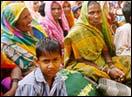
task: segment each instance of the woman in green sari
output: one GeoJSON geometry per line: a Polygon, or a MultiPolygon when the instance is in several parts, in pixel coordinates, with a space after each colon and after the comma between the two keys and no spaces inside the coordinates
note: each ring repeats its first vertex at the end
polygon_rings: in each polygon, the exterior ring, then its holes
{"type": "Polygon", "coordinates": [[[80,16],[77,22],[73,28],[72,28],[67,36],[64,41],[65,50],[64,59],[65,68],[79,71],[83,74],[91,78],[96,81],[98,81],[99,78],[107,78],[115,80],[119,82],[122,82],[131,78],[130,71],[130,60],[129,58],[125,60],[124,61],[128,62],[129,59],[129,62],[129,63],[121,62],[122,58],[116,57],[110,57],[114,55],[114,48],[112,40],[112,36],[109,28],[108,27],[107,19],[104,13],[103,12],[103,7],[102,9],[98,2],[94,1],[87,1],[83,3],[80,16]]]}
{"type": "MultiPolygon", "coordinates": [[[[7,95],[13,95],[17,86],[18,79],[19,81],[23,73],[23,76],[30,72],[35,66],[34,61],[36,59],[35,48],[36,42],[40,39],[47,37],[47,35],[44,30],[36,21],[32,20],[32,18],[29,12],[24,3],[11,3],[3,8],[1,15],[1,53],[2,61],[1,67],[7,67],[11,66],[12,68],[16,68],[12,71],[11,76],[12,84],[12,88],[10,89],[10,87],[5,87],[11,91],[6,94],[7,95]],[[21,75],[21,71],[22,69],[22,73],[21,75]]],[[[2,82],[6,85],[8,84],[6,83],[2,82]]],[[[2,68],[1,69],[2,71],[2,68]]]]}

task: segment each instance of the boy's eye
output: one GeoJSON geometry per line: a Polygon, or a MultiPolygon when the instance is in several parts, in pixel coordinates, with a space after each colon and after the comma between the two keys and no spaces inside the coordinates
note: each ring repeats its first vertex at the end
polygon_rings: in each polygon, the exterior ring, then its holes
{"type": "Polygon", "coordinates": [[[47,60],[43,60],[44,63],[49,63],[51,61],[47,60]]]}
{"type": "Polygon", "coordinates": [[[52,60],[55,62],[59,60],[56,58],[52,60]]]}

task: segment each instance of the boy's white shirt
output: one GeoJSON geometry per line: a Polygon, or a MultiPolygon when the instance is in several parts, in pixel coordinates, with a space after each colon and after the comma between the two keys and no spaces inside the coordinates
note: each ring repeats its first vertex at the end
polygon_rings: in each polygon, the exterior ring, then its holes
{"type": "Polygon", "coordinates": [[[34,70],[26,76],[20,81],[19,80],[18,87],[18,88],[15,95],[18,96],[53,96],[55,92],[57,92],[55,96],[67,96],[66,88],[65,86],[65,82],[63,78],[58,74],[60,73],[57,73],[51,89],[50,88],[48,84],[43,76],[42,72],[41,72],[40,68],[37,68],[34,70]]]}

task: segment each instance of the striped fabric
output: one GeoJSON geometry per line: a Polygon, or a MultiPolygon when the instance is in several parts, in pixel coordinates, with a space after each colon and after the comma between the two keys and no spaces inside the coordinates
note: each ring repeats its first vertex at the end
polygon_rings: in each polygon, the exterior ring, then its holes
{"type": "Polygon", "coordinates": [[[67,94],[64,81],[60,75],[58,74],[57,74],[51,88],[51,90],[48,84],[42,74],[41,70],[38,68],[37,68],[29,74],[22,80],[18,83],[18,86],[15,96],[67,96],[67,94]]]}
{"type": "Polygon", "coordinates": [[[1,17],[1,46],[2,58],[4,58],[4,65],[11,64],[15,64],[20,66],[22,70],[23,69],[28,69],[28,68],[34,60],[36,58],[35,51],[35,46],[37,41],[42,38],[47,37],[47,35],[42,27],[36,22],[34,20],[32,21],[33,35],[29,35],[27,32],[23,32],[17,29],[15,24],[18,19],[23,11],[26,7],[23,3],[13,3],[8,5],[2,10],[1,17]]]}

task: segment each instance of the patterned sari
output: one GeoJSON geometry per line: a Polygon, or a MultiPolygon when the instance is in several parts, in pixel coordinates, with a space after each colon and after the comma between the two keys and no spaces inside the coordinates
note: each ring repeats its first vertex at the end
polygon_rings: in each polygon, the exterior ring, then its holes
{"type": "MultiPolygon", "coordinates": [[[[61,13],[60,20],[61,18],[62,23],[62,27],[60,25],[58,22],[56,22],[52,15],[51,11],[52,3],[55,2],[59,4],[61,6],[60,2],[58,1],[47,1],[45,5],[45,17],[44,21],[41,21],[42,26],[44,27],[46,32],[50,38],[52,38],[56,40],[62,45],[64,44],[64,30],[67,31],[69,31],[69,28],[68,23],[65,16],[63,10],[61,13]],[[63,27],[63,30],[62,28],[63,27]]],[[[60,9],[62,10],[62,8],[60,9]]]]}
{"type": "Polygon", "coordinates": [[[33,19],[32,23],[33,35],[30,35],[26,32],[22,32],[15,27],[15,23],[18,19],[20,15],[26,7],[23,3],[12,3],[5,7],[5,9],[3,9],[1,17],[1,53],[3,54],[1,54],[3,62],[3,64],[2,65],[6,67],[5,65],[10,65],[8,66],[14,67],[15,65],[19,65],[21,68],[22,69],[26,70],[27,69],[31,66],[35,58],[36,58],[35,49],[36,41],[37,43],[38,39],[41,39],[48,36],[46,34],[45,32],[41,26],[35,21],[33,19]]]}
{"type": "MultiPolygon", "coordinates": [[[[100,31],[96,28],[90,25],[88,19],[87,20],[88,5],[88,1],[84,2],[82,7],[80,16],[77,22],[73,28],[72,28],[67,36],[64,41],[64,48],[65,46],[64,53],[64,63],[66,68],[79,71],[85,75],[89,77],[90,77],[96,81],[100,78],[110,78],[110,76],[106,73],[100,70],[105,67],[103,66],[108,66],[104,59],[104,58],[102,55],[102,51],[106,44],[108,46],[110,54],[113,55],[114,48],[113,45],[112,40],[112,36],[109,29],[107,24],[107,20],[102,10],[102,32],[100,31]],[[97,64],[98,70],[96,67],[89,65],[84,62],[78,62],[77,59],[82,59],[90,61],[96,64],[97,64]]],[[[130,69],[130,63],[131,65],[130,58],[127,58],[124,64],[123,61],[123,57],[113,57],[113,63],[125,73],[127,77],[127,79],[129,79],[131,78],[130,69]]]]}

